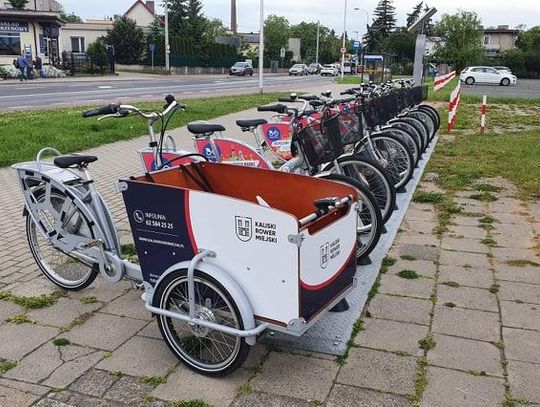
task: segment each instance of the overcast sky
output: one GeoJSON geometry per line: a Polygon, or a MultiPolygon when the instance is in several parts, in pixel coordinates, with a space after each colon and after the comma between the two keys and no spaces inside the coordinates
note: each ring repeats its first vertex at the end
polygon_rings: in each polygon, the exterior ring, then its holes
{"type": "MultiPolygon", "coordinates": [[[[513,2],[506,0],[429,0],[428,5],[438,9],[437,20],[444,13],[452,13],[461,8],[478,12],[485,26],[508,25],[514,27],[519,24],[525,24],[529,27],[540,25],[540,0],[517,0],[513,2]]],[[[265,0],[265,15],[272,14],[284,15],[291,23],[316,21],[320,19],[321,23],[334,29],[338,32],[342,32],[344,0],[265,0]]],[[[60,0],[66,9],[79,15],[84,18],[101,18],[118,14],[123,14],[136,0],[60,0]]],[[[357,30],[365,33],[366,14],[361,11],[354,11],[355,7],[364,8],[370,16],[379,0],[348,0],[347,30],[351,32],[357,30]]],[[[237,0],[238,8],[238,19],[239,31],[258,31],[259,0],[237,0]]],[[[203,0],[205,14],[209,17],[222,19],[226,25],[230,25],[230,2],[226,0],[203,0]]],[[[419,0],[393,0],[397,10],[398,24],[404,24],[406,15],[419,0]]],[[[161,0],[157,0],[155,4],[161,4],[161,0]]]]}

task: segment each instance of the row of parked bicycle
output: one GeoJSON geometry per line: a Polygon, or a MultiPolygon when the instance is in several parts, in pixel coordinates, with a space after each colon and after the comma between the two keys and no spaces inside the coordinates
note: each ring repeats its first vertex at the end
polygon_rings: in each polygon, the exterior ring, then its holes
{"type": "Polygon", "coordinates": [[[139,150],[145,175],[119,179],[116,190],[122,192],[140,264],[123,257],[118,232],[109,209],[90,175],[89,165],[97,160],[96,156],[64,155],[52,148],[42,148],[34,162],[14,164],[22,194],[27,237],[31,253],[44,276],[65,290],[80,290],[91,284],[99,273],[110,284],[128,277],[144,289],[144,307],[155,316],[162,336],[173,353],[190,368],[205,375],[224,376],[241,366],[258,337],[268,330],[300,336],[328,311],[347,309],[339,306],[354,287],[357,261],[364,261],[377,244],[385,225],[395,208],[396,194],[406,186],[441,122],[435,109],[423,104],[424,89],[404,80],[377,85],[365,85],[342,92],[344,98],[335,98],[330,91],[317,96],[289,96],[272,105],[259,106],[258,111],[272,113],[270,120],[258,118],[236,120],[239,128],[254,135],[254,145],[222,136],[223,126],[206,122],[191,123],[187,127],[194,137],[195,151],[181,151],[165,130],[174,112],[187,108],[168,95],[164,112],[146,112],[130,105],[113,104],[82,113],[84,117],[119,118],[138,116],[146,120],[150,138],[149,148],[139,150]],[[57,156],[52,163],[42,159],[48,152],[57,156]],[[159,132],[154,131],[156,123],[162,123],[159,132]]]}
{"type": "MultiPolygon", "coordinates": [[[[320,96],[293,94],[289,97],[279,99],[279,103],[257,107],[258,111],[275,113],[271,119],[240,119],[236,122],[242,131],[253,133],[255,147],[241,141],[223,136],[221,132],[226,130],[222,125],[205,122],[189,123],[188,130],[193,134],[195,148],[204,160],[270,169],[313,176],[351,184],[359,191],[363,205],[359,215],[357,259],[361,261],[372,252],[396,206],[396,192],[402,192],[413,175],[415,167],[429,145],[440,125],[440,117],[434,108],[421,102],[425,99],[425,87],[414,87],[411,80],[399,80],[376,85],[371,84],[345,90],[337,99],[330,91],[322,92],[320,96]]],[[[156,149],[151,147],[140,151],[146,172],[198,160],[188,151],[178,150],[173,139],[162,133],[156,149]]],[[[114,115],[132,113],[132,108],[113,106],[114,115]]]]}

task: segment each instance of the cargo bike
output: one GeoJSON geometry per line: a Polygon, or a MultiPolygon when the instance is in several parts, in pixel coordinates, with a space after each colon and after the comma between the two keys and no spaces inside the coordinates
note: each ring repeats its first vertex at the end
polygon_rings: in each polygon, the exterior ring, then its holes
{"type": "MultiPolygon", "coordinates": [[[[122,194],[140,264],[130,262],[122,257],[118,235],[110,212],[95,185],[88,168],[97,158],[93,156],[63,155],[51,148],[39,151],[36,162],[14,164],[23,197],[28,241],[35,260],[47,278],[66,290],[79,290],[91,284],[98,274],[112,284],[126,277],[142,285],[144,306],[155,316],[162,335],[171,351],[188,367],[202,374],[213,376],[223,376],[239,368],[259,336],[269,330],[300,336],[323,315],[341,301],[354,286],[356,269],[357,190],[345,184],[288,173],[200,161],[121,180],[115,185],[122,194]],[[48,163],[42,157],[48,152],[58,156],[48,163]]],[[[167,113],[145,113],[128,105],[96,109],[85,116],[107,115],[130,111],[152,121],[167,113]]]]}

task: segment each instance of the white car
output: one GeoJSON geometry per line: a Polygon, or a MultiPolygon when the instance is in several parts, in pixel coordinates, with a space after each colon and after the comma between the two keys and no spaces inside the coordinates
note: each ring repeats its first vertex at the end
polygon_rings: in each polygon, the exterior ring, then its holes
{"type": "Polygon", "coordinates": [[[460,80],[468,85],[472,85],[475,83],[489,83],[498,84],[502,86],[506,86],[517,83],[517,77],[514,75],[505,71],[499,71],[493,67],[481,66],[476,66],[474,67],[469,67],[463,70],[460,75],[460,80]]]}
{"type": "Polygon", "coordinates": [[[308,75],[308,69],[307,65],[303,64],[294,64],[289,70],[289,76],[294,75],[296,76],[301,75],[308,75]]]}
{"type": "Polygon", "coordinates": [[[323,65],[322,69],[321,67],[320,75],[323,76],[336,76],[338,75],[338,71],[336,67],[333,65],[323,65]]]}

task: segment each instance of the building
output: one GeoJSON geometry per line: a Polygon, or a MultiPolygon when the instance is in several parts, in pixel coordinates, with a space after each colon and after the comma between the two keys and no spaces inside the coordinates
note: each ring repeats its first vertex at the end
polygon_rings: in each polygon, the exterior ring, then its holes
{"type": "Polygon", "coordinates": [[[60,47],[62,51],[78,53],[85,53],[89,45],[101,37],[107,35],[107,30],[111,29],[113,25],[113,20],[87,20],[83,23],[68,23],[63,26],[60,35],[60,47]]]}
{"type": "MultiPolygon", "coordinates": [[[[66,23],[60,19],[60,4],[54,0],[32,0],[28,2],[24,10],[13,10],[7,0],[0,0],[0,65],[9,64],[25,50],[33,60],[38,53],[45,63],[54,64],[58,62],[63,52],[85,53],[89,44],[106,35],[108,30],[113,27],[113,19],[97,20],[87,20],[83,23],[66,23]]],[[[137,25],[143,29],[149,27],[155,18],[155,1],[148,1],[136,0],[124,15],[136,21],[137,25]]]]}
{"type": "Polygon", "coordinates": [[[29,1],[25,10],[12,10],[9,2],[0,0],[0,64],[9,64],[24,51],[28,58],[34,59],[36,55],[40,55],[45,62],[56,62],[60,54],[59,40],[61,27],[65,24],[59,17],[60,4],[53,0],[41,0],[29,1]]]}
{"type": "Polygon", "coordinates": [[[514,49],[519,30],[515,29],[509,29],[509,25],[499,25],[497,28],[489,27],[484,29],[483,43],[486,56],[493,57],[505,51],[514,49]]]}
{"type": "MultiPolygon", "coordinates": [[[[62,27],[61,38],[61,51],[80,53],[86,52],[87,46],[99,38],[107,35],[107,31],[112,28],[114,19],[106,19],[104,20],[87,20],[83,23],[77,24],[73,23],[67,24],[62,27]]],[[[134,20],[138,26],[144,29],[148,28],[155,19],[155,2],[147,0],[145,3],[141,0],[136,0],[133,4],[123,15],[134,20]]]]}

